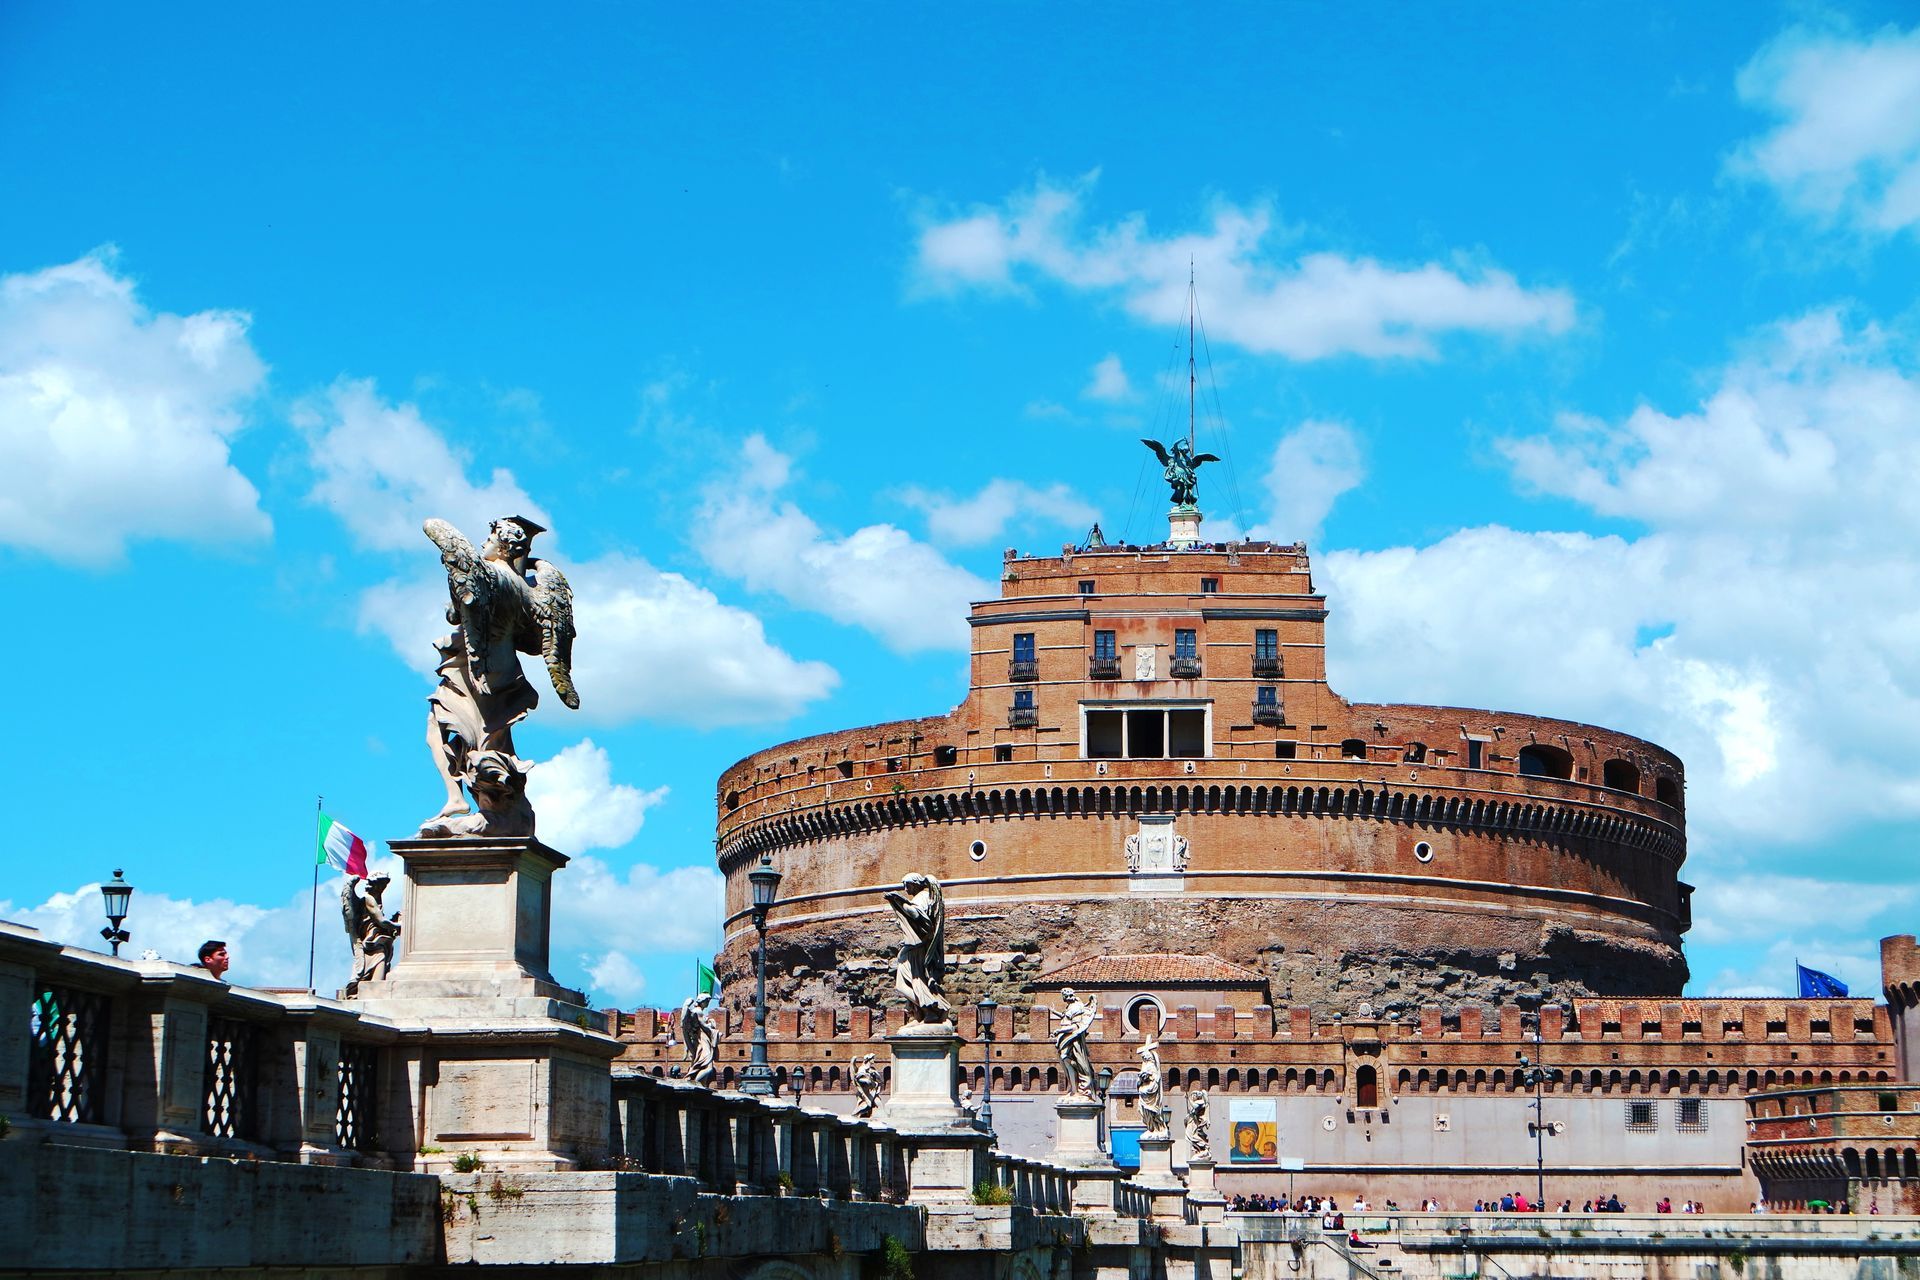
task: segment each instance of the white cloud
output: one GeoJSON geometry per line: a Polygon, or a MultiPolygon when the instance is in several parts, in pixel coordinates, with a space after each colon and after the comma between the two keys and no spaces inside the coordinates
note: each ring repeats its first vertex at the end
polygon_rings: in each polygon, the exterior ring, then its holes
{"type": "Polygon", "coordinates": [[[1097,511],[1065,485],[1058,483],[1043,487],[997,477],[968,498],[910,488],[901,493],[902,500],[926,514],[929,532],[935,541],[959,545],[981,545],[996,541],[1009,526],[1063,528],[1079,534],[1097,518],[1097,511]]]}
{"type": "Polygon", "coordinates": [[[427,517],[445,518],[472,538],[482,537],[492,519],[517,513],[551,525],[543,508],[529,497],[506,468],[495,468],[482,486],[467,480],[468,456],[456,449],[408,403],[390,404],[381,398],[371,380],[341,380],[321,396],[299,405],[293,422],[305,433],[317,479],[311,497],[334,512],[362,547],[391,551],[418,551],[428,546],[421,528],[427,517]]]}
{"type": "Polygon", "coordinates": [[[137,300],[133,281],[115,273],[108,255],[96,254],[62,266],[0,277],[0,542],[68,563],[100,565],[118,561],[131,540],[162,539],[213,544],[261,539],[272,533],[256,488],[231,462],[229,442],[246,424],[243,411],[264,382],[265,368],[248,341],[249,316],[236,310],[152,315],[137,300]]]}
{"type": "Polygon", "coordinates": [[[631,1008],[645,988],[636,956],[676,952],[711,954],[718,947],[723,881],[716,868],[694,866],[663,871],[646,864],[629,867],[624,876],[596,857],[576,857],[554,881],[554,940],[575,952],[579,963],[601,996],[631,1008]]]}
{"type": "Polygon", "coordinates": [[[1524,288],[1509,272],[1467,261],[1400,266],[1329,252],[1313,252],[1280,262],[1268,245],[1274,229],[1271,209],[1220,204],[1204,231],[1155,237],[1138,213],[1103,227],[1081,226],[1082,202],[1096,179],[1093,174],[1070,187],[1041,182],[1000,204],[922,227],[916,266],[923,289],[1015,291],[1031,276],[1076,290],[1115,295],[1136,319],[1156,325],[1172,324],[1187,315],[1189,271],[1203,281],[1203,316],[1213,337],[1259,352],[1303,361],[1350,354],[1371,357],[1434,358],[1442,335],[1466,332],[1509,336],[1564,332],[1575,322],[1575,302],[1563,288],[1524,288]]]}
{"type": "Polygon", "coordinates": [[[708,484],[701,513],[704,533],[700,548],[709,565],[756,590],[774,593],[795,606],[870,630],[896,651],[966,647],[969,603],[992,595],[991,584],[946,560],[938,551],[891,524],[867,525],[841,537],[830,534],[780,492],[791,479],[791,460],[756,433],[743,443],[738,469],[708,484]]]}
{"type": "Polygon", "coordinates": [[[1779,936],[1746,970],[1724,968],[1705,984],[1708,997],[1794,997],[1798,995],[1796,963],[1832,975],[1847,984],[1851,998],[1878,998],[1881,987],[1878,948],[1855,943],[1837,945],[1802,935],[1779,936]]]}
{"type": "Polygon", "coordinates": [[[631,785],[613,783],[609,754],[589,738],[566,748],[547,760],[538,762],[528,778],[527,795],[537,814],[538,834],[543,842],[570,855],[597,848],[612,849],[627,844],[644,825],[646,811],[666,798],[669,789],[664,786],[644,791],[631,785]]]}
{"type": "Polygon", "coordinates": [[[1360,484],[1366,474],[1360,443],[1354,432],[1342,423],[1309,419],[1284,435],[1276,445],[1265,482],[1274,508],[1268,532],[1257,530],[1256,535],[1283,541],[1299,540],[1312,541],[1339,498],[1360,484]]]}
{"type": "Polygon", "coordinates": [[[1734,170],[1772,183],[1789,203],[1818,217],[1845,220],[1865,230],[1888,233],[1920,227],[1920,27],[1904,32],[1890,27],[1864,38],[1792,30],[1763,48],[1741,72],[1736,83],[1743,100],[1782,119],[1774,130],[1742,147],[1731,161],[1734,170]]]}
{"type": "Polygon", "coordinates": [[[1920,374],[1912,351],[1826,312],[1779,326],[1729,368],[1695,411],[1671,415],[1644,407],[1616,425],[1569,418],[1547,435],[1505,447],[1518,475],[1538,488],[1645,526],[1632,537],[1469,528],[1427,547],[1336,553],[1318,561],[1334,608],[1328,654],[1335,686],[1354,698],[1452,702],[1559,714],[1642,734],[1678,752],[1689,764],[1689,824],[1696,848],[1760,859],[1784,843],[1834,833],[1836,823],[1920,817],[1920,757],[1888,746],[1906,740],[1920,712],[1920,550],[1920,374]]]}
{"type": "Polygon", "coordinates": [[[1083,398],[1119,403],[1133,399],[1136,394],[1118,354],[1109,353],[1093,366],[1088,384],[1081,393],[1083,398]]]}
{"type": "MultiPolygon", "coordinates": [[[[758,616],[722,602],[708,589],[638,558],[615,554],[565,567],[574,592],[578,631],[573,670],[582,701],[580,715],[590,723],[623,724],[640,718],[705,727],[786,720],[833,691],[840,677],[823,662],[797,659],[769,640],[758,616]]],[[[360,628],[383,634],[406,663],[430,675],[437,657],[431,643],[444,632],[445,579],[422,577],[390,581],[368,589],[360,599],[360,628]]],[[[522,658],[531,667],[537,658],[522,658]]]]}
{"type": "MultiPolygon", "coordinates": [[[[339,989],[350,975],[350,949],[342,929],[339,896],[345,878],[332,875],[321,880],[317,905],[308,887],[278,906],[265,906],[219,898],[204,900],[181,899],[142,885],[138,872],[126,876],[136,887],[125,926],[132,939],[123,947],[122,958],[137,959],[147,950],[157,951],[164,960],[191,965],[203,940],[218,939],[228,942],[233,965],[228,980],[244,985],[305,988],[308,981],[309,936],[315,937],[315,988],[327,995],[339,989]],[[318,929],[310,934],[310,920],[317,908],[318,929]]],[[[104,950],[99,931],[104,923],[97,881],[25,908],[0,900],[0,918],[38,929],[55,941],[85,949],[104,950]]],[[[385,900],[389,911],[403,910],[399,863],[390,857],[377,856],[372,860],[375,870],[395,878],[385,900]]]]}
{"type": "MultiPolygon", "coordinates": [[[[577,630],[574,670],[587,721],[618,724],[644,717],[704,726],[781,721],[833,691],[839,676],[823,662],[798,660],[768,640],[761,620],[680,574],[663,571],[638,557],[616,553],[562,565],[574,592],[577,630]]],[[[385,636],[406,663],[429,674],[437,661],[432,642],[445,633],[445,579],[423,568],[436,562],[420,526],[429,515],[449,519],[470,537],[481,538],[493,517],[520,513],[545,521],[544,512],[506,468],[496,468],[483,486],[467,479],[467,459],[410,405],[387,404],[366,381],[343,381],[297,412],[319,478],[313,496],[334,511],[363,547],[409,554],[424,571],[370,587],[360,598],[359,625],[385,636]]],[[[537,545],[552,550],[554,534],[537,545]]]]}
{"type": "Polygon", "coordinates": [[[1855,935],[1884,913],[1906,910],[1920,890],[1911,885],[1876,883],[1871,886],[1798,875],[1745,874],[1715,878],[1696,891],[1693,900],[1694,927],[1690,936],[1693,942],[1715,944],[1748,941],[1814,927],[1855,935]]]}

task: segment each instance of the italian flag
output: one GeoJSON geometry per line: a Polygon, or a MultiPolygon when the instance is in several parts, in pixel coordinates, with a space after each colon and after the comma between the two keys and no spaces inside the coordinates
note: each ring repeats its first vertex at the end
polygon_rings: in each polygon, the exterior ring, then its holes
{"type": "Polygon", "coordinates": [[[317,863],[328,865],[353,877],[366,877],[368,873],[368,848],[364,841],[341,823],[322,813],[319,818],[317,863]]]}

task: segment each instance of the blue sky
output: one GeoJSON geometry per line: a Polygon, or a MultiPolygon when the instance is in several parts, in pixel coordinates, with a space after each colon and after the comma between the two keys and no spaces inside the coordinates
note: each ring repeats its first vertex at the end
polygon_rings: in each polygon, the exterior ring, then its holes
{"type": "MultiPolygon", "coordinates": [[[[1331,604],[1332,679],[1349,698],[1485,705],[1586,719],[1655,738],[1689,762],[1694,992],[1782,990],[1796,955],[1873,990],[1879,936],[1915,927],[1920,574],[1920,32],[1905,6],[1699,5],[1665,13],[1577,3],[1553,8],[988,6],[956,11],[426,8],[197,11],[17,4],[0,11],[0,522],[15,606],[14,792],[0,913],[93,945],[99,880],[118,865],[137,886],[132,945],[183,958],[209,933],[233,940],[240,980],[304,984],[314,801],[371,839],[405,836],[437,806],[421,716],[437,567],[419,519],[541,514],[581,599],[580,714],[548,700],[518,740],[535,760],[543,835],[577,857],[558,882],[557,969],[610,1003],[672,1002],[715,932],[712,786],[722,767],[758,746],[821,730],[944,710],[964,695],[964,603],[990,587],[1002,546],[1047,551],[1099,518],[1109,534],[1152,535],[1138,438],[1185,412],[1167,380],[1194,263],[1221,415],[1202,423],[1204,443],[1231,460],[1205,497],[1211,528],[1308,539],[1331,604]]],[[[345,967],[333,910],[322,902],[321,983],[345,967]]]]}

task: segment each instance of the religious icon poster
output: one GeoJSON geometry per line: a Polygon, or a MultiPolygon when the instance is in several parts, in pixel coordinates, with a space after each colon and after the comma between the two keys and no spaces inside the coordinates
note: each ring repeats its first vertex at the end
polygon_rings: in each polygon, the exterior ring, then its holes
{"type": "Polygon", "coordinates": [[[1229,1164],[1250,1165],[1276,1165],[1278,1160],[1276,1101],[1271,1099],[1243,1098],[1230,1100],[1228,1121],[1229,1164]]]}

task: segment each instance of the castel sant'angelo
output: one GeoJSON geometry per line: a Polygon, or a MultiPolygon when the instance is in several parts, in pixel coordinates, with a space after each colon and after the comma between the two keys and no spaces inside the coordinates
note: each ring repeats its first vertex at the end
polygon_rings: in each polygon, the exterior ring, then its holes
{"type": "MultiPolygon", "coordinates": [[[[778,869],[779,896],[767,916],[768,1061],[778,1086],[834,1111],[853,1107],[852,1063],[871,1053],[887,1078],[905,1025],[893,964],[901,933],[885,896],[916,872],[944,886],[946,990],[963,1041],[955,1085],[991,1098],[998,1139],[1016,1152],[1048,1151],[1064,1080],[1054,1038],[1078,994],[1098,1013],[1087,1048],[1113,1085],[1104,1093],[1116,1162],[1142,1123],[1139,1067],[1159,1045],[1161,1097],[1208,1090],[1244,1148],[1213,1132],[1223,1191],[1272,1193],[1284,1167],[1322,1191],[1468,1204],[1510,1178],[1576,1175],[1561,1197],[1692,1198],[1717,1209],[1830,1200],[1920,1208],[1920,1091],[1908,1087],[1920,1049],[1920,951],[1910,936],[1882,941],[1887,1005],[1863,997],[1686,999],[1685,781],[1681,761],[1656,744],[1600,727],[1510,711],[1349,702],[1327,683],[1325,598],[1302,545],[1205,540],[1191,482],[1168,465],[1176,496],[1164,542],[1116,546],[1098,534],[1048,557],[1005,553],[998,597],[972,605],[969,690],[951,713],[812,736],[754,753],[719,777],[717,852],[728,895],[717,1086],[732,1089],[748,1064],[756,945],[750,872],[778,869]]],[[[619,1018],[626,1067],[661,1077],[679,1071],[672,1016],[645,1009],[619,1018]]]]}
{"type": "Polygon", "coordinates": [[[1350,702],[1326,682],[1326,598],[1317,592],[1305,546],[1183,538],[1177,518],[1173,538],[1155,546],[1084,544],[1047,557],[1005,553],[999,597],[972,606],[970,690],[951,713],[799,739],[747,756],[719,778],[718,852],[731,916],[722,976],[751,975],[747,870],[770,853],[786,878],[770,935],[769,982],[782,1002],[886,1003],[896,927],[880,896],[911,871],[928,871],[946,886],[950,949],[984,961],[959,968],[957,995],[1025,1004],[1037,977],[1097,957],[1211,954],[1220,977],[1263,980],[1277,1001],[1332,1012],[1366,1000],[1388,1011],[1514,996],[1678,995],[1688,975],[1680,944],[1688,923],[1682,763],[1659,746],[1606,728],[1505,711],[1350,702]]]}

